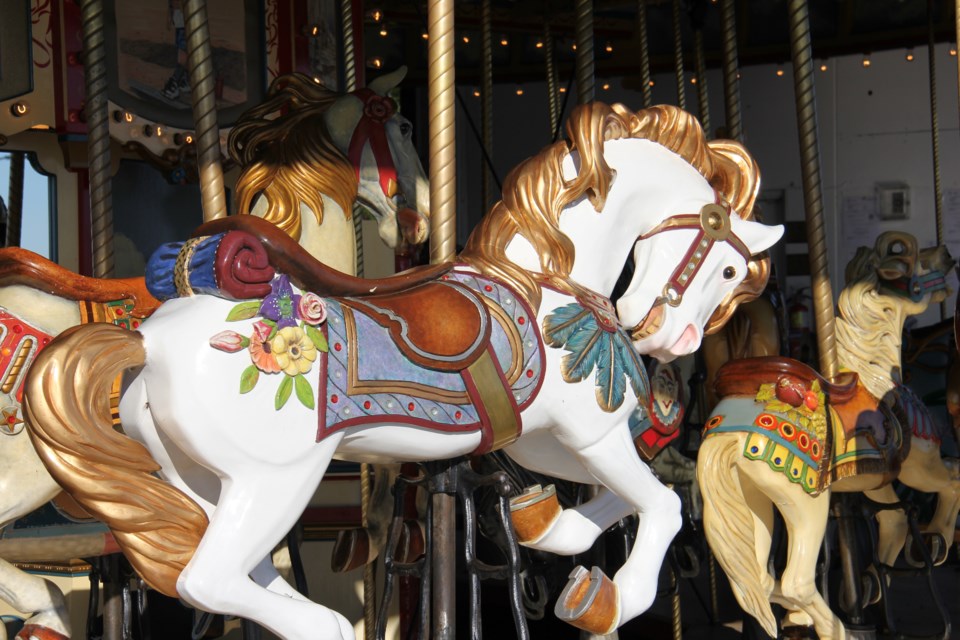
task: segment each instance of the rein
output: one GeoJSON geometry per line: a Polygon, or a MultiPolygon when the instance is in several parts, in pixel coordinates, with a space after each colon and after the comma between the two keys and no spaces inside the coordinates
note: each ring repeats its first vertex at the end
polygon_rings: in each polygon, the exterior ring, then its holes
{"type": "Polygon", "coordinates": [[[716,203],[705,204],[698,214],[681,214],[668,217],[650,231],[638,237],[637,241],[644,240],[662,232],[678,230],[695,230],[697,233],[670,278],[664,286],[661,297],[656,300],[651,310],[664,304],[676,307],[680,305],[684,294],[693,281],[711,251],[718,242],[725,242],[732,246],[748,263],[752,255],[744,242],[732,230],[729,205],[716,203]]]}
{"type": "Polygon", "coordinates": [[[348,151],[348,159],[354,166],[358,183],[360,179],[362,153],[365,146],[369,142],[378,169],[380,186],[386,196],[391,199],[397,192],[397,172],[386,135],[386,122],[395,115],[397,108],[394,100],[385,96],[381,96],[368,88],[362,88],[350,93],[363,101],[363,112],[351,139],[348,151]]]}

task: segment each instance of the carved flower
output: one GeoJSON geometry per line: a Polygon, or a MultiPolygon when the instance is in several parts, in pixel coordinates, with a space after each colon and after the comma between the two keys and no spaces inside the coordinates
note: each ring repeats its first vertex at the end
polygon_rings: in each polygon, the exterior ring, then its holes
{"type": "Polygon", "coordinates": [[[327,316],[327,312],[325,303],[322,298],[313,293],[306,292],[301,295],[299,306],[299,314],[301,319],[306,323],[312,325],[318,325],[324,322],[327,316]]]}
{"type": "Polygon", "coordinates": [[[217,334],[210,338],[209,344],[216,349],[230,353],[238,352],[247,346],[247,339],[239,333],[230,330],[226,330],[217,334]]]}
{"type": "Polygon", "coordinates": [[[262,302],[258,314],[277,323],[278,328],[292,327],[296,326],[298,309],[301,296],[294,293],[287,276],[281,274],[271,284],[271,292],[262,302]]]}
{"type": "Polygon", "coordinates": [[[253,364],[260,370],[266,373],[275,373],[280,372],[281,368],[273,352],[271,342],[266,341],[273,327],[259,321],[254,324],[254,331],[250,338],[249,350],[253,364]]]}
{"type": "Polygon", "coordinates": [[[394,101],[388,97],[373,94],[366,97],[364,105],[364,115],[375,122],[383,124],[396,113],[396,106],[394,101]]]}
{"type": "Polygon", "coordinates": [[[270,342],[271,351],[280,367],[286,375],[293,376],[309,372],[317,355],[316,347],[303,330],[298,327],[286,327],[279,330],[277,334],[270,342]]]}

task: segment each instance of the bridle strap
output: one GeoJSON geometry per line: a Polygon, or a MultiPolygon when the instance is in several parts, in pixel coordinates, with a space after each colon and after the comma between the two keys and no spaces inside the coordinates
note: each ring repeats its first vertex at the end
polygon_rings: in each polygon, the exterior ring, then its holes
{"type": "Polygon", "coordinates": [[[883,288],[895,295],[908,298],[917,303],[927,294],[947,289],[946,278],[942,272],[935,270],[926,274],[900,278],[883,282],[883,288]]]}
{"type": "Polygon", "coordinates": [[[365,145],[369,142],[378,169],[380,186],[389,199],[395,191],[397,179],[397,173],[387,138],[385,123],[396,114],[396,102],[389,97],[381,96],[368,88],[362,88],[350,93],[363,101],[363,112],[351,139],[348,151],[348,159],[355,168],[358,183],[360,179],[362,153],[365,145]]]}
{"type": "Polygon", "coordinates": [[[749,263],[751,253],[747,246],[732,230],[729,205],[720,205],[719,201],[702,206],[699,214],[682,214],[671,216],[646,233],[638,237],[638,241],[647,239],[659,233],[676,230],[693,230],[697,233],[678,265],[663,288],[663,294],[653,305],[666,304],[677,307],[681,302],[684,294],[703,265],[711,250],[717,242],[727,242],[749,263]]]}

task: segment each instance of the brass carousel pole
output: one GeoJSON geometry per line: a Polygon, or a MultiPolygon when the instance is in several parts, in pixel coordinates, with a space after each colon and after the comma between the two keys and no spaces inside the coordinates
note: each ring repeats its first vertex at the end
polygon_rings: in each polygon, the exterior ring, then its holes
{"type": "Polygon", "coordinates": [[[640,53],[640,75],[642,102],[643,108],[650,108],[653,104],[650,65],[647,9],[646,4],[647,0],[638,0],[638,24],[637,24],[640,53]]]}
{"type": "MultiPolygon", "coordinates": [[[[944,241],[944,227],[943,223],[941,174],[937,98],[936,65],[936,58],[934,32],[934,10],[932,0],[928,0],[927,4],[928,22],[928,60],[930,91],[930,106],[932,141],[936,234],[937,245],[942,245],[944,241]]],[[[940,302],[940,317],[942,321],[947,315],[946,300],[940,302]]]]}
{"type": "Polygon", "coordinates": [[[206,0],[184,0],[185,29],[187,38],[187,60],[192,96],[193,117],[196,128],[197,159],[200,181],[203,215],[204,222],[228,216],[227,211],[222,166],[215,91],[215,71],[207,19],[206,0]]]}
{"type": "Polygon", "coordinates": [[[543,36],[546,72],[546,85],[548,97],[548,104],[550,124],[550,131],[551,141],[558,130],[560,115],[560,104],[558,88],[558,77],[555,62],[555,54],[554,43],[550,25],[547,23],[544,27],[544,32],[543,36]]]}
{"type": "MultiPolygon", "coordinates": [[[[454,0],[428,0],[429,177],[430,181],[430,257],[433,264],[455,259],[456,156],[455,131],[454,0]]],[[[433,519],[431,539],[432,595],[431,599],[433,640],[450,640],[455,637],[455,566],[456,542],[455,494],[437,493],[432,496],[433,519]]]]}
{"type": "Polygon", "coordinates": [[[23,203],[25,164],[25,154],[21,152],[12,152],[9,176],[9,188],[7,204],[7,216],[5,246],[9,247],[20,246],[23,203]]]}
{"type": "Polygon", "coordinates": [[[742,137],[738,60],[737,47],[736,14],[734,0],[721,0],[721,17],[723,37],[723,77],[727,138],[741,141],[742,137]]]}
{"type": "Polygon", "coordinates": [[[686,102],[685,98],[686,92],[684,84],[684,65],[682,44],[681,21],[681,11],[680,0],[672,0],[672,17],[674,53],[674,61],[676,81],[678,94],[677,104],[681,109],[686,110],[686,102]]]}
{"type": "Polygon", "coordinates": [[[93,257],[93,276],[99,278],[111,277],[114,271],[112,194],[110,170],[111,166],[107,92],[107,71],[106,67],[103,4],[98,0],[84,0],[81,10],[86,97],[86,118],[88,129],[88,162],[90,186],[93,257]]]}
{"type": "Polygon", "coordinates": [[[576,56],[575,61],[578,92],[578,104],[585,104],[593,101],[595,96],[593,17],[593,5],[592,0],[577,0],[575,11],[576,56]]]}
{"type": "MultiPolygon", "coordinates": [[[[481,7],[481,30],[482,52],[481,83],[481,94],[482,98],[481,113],[482,144],[488,156],[492,158],[493,154],[493,96],[492,65],[493,49],[491,31],[491,0],[482,0],[481,7]]],[[[490,168],[487,163],[483,163],[481,168],[482,174],[482,204],[484,214],[488,211],[495,199],[493,192],[490,168]]]]}

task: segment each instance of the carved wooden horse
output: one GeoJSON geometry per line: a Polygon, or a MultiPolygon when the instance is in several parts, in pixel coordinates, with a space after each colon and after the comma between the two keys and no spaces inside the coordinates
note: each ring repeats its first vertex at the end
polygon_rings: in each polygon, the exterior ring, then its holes
{"type": "MultiPolygon", "coordinates": [[[[378,219],[381,236],[389,244],[395,244],[401,235],[406,242],[422,242],[425,237],[426,180],[412,144],[408,121],[400,116],[386,94],[401,79],[403,71],[377,78],[370,87],[353,94],[336,94],[301,76],[285,76],[276,81],[265,104],[245,114],[230,136],[235,157],[245,168],[236,188],[240,210],[246,212],[254,200],[253,213],[273,222],[301,243],[308,252],[352,273],[354,266],[354,231],[349,219],[356,198],[378,219]]],[[[22,380],[37,351],[64,329],[86,322],[110,322],[133,329],[160,304],[144,288],[142,279],[116,281],[81,278],[29,252],[16,249],[0,250],[0,358],[3,423],[0,429],[0,526],[5,526],[40,507],[61,491],[42,465],[23,429],[20,402],[22,380]]],[[[51,582],[22,572],[0,558],[0,593],[16,610],[33,613],[18,638],[48,640],[70,637],[69,623],[62,594],[51,582]]],[[[117,550],[112,540],[99,533],[70,539],[81,547],[65,548],[54,539],[33,557],[9,556],[17,560],[53,561],[117,550]]]]}
{"type": "MultiPolygon", "coordinates": [[[[929,416],[898,384],[901,334],[906,317],[920,313],[946,293],[944,274],[953,264],[942,248],[918,253],[915,240],[903,234],[881,234],[874,248],[861,248],[846,270],[847,285],[840,295],[837,340],[840,363],[849,369],[829,383],[801,362],[784,358],[755,358],[729,363],[718,372],[717,391],[721,399],[707,425],[698,460],[698,476],[705,503],[704,524],[709,543],[731,581],[738,602],[774,636],[777,627],[769,603],[774,601],[788,609],[790,624],[814,625],[819,638],[845,638],[845,627],[816,590],[815,566],[826,524],[830,491],[864,491],[874,499],[889,503],[894,497],[888,483],[898,474],[905,483],[941,492],[941,508],[955,519],[958,484],[955,474],[942,463],[929,416]],[[767,572],[774,504],[782,514],[788,531],[788,562],[779,581],[767,572]],[[904,437],[910,439],[909,456],[901,467],[904,437]],[[916,416],[902,427],[895,414],[916,416]]],[[[892,511],[880,515],[882,561],[892,563],[903,543],[906,526],[892,511]]]]}
{"type": "Polygon", "coordinates": [[[42,352],[28,376],[25,403],[31,435],[52,474],[89,510],[108,523],[134,567],[155,587],[205,610],[243,615],[289,639],[354,637],[342,615],[302,598],[275,576],[262,574],[263,558],[299,516],[333,456],[353,460],[386,461],[450,458],[502,446],[520,464],[551,475],[604,486],[596,498],[524,533],[528,546],[569,555],[589,548],[602,531],[628,513],[641,512],[635,550],[611,582],[598,571],[576,570],[557,608],[561,616],[595,633],[606,633],[642,612],[653,602],[662,557],[680,522],[678,498],[656,480],[634,452],[627,420],[647,385],[636,349],[668,360],[696,349],[711,315],[725,315],[764,285],[751,278],[753,257],[778,239],[782,230],[741,219],[736,212],[750,212],[758,184],[755,164],[737,143],[705,140],[694,118],[670,106],[637,112],[595,103],[577,108],[568,124],[568,140],[553,144],[512,171],[500,202],[471,236],[458,269],[430,268],[407,276],[408,281],[354,281],[299,262],[294,249],[270,257],[288,258],[266,296],[236,304],[207,294],[170,300],[134,333],[105,325],[77,327],[42,352]],[[120,411],[129,438],[109,428],[103,391],[115,374],[131,369],[120,411]],[[619,309],[622,328],[608,298],[631,251],[638,267],[619,309]],[[183,459],[202,466],[215,484],[179,473],[183,459]]]}

